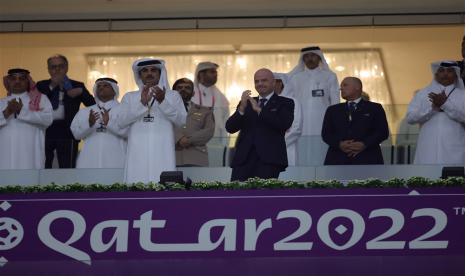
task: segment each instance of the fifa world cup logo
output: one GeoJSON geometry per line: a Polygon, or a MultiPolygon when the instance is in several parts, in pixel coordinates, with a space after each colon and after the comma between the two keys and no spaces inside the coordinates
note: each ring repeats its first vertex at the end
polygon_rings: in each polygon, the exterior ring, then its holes
{"type": "MultiPolygon", "coordinates": [[[[24,230],[21,224],[16,220],[12,218],[8,217],[0,217],[0,251],[4,251],[9,250],[17,246],[22,241],[24,234],[24,230]]],[[[4,201],[0,204],[0,208],[2,211],[6,211],[12,207],[12,205],[6,201],[4,201]]],[[[8,261],[6,258],[0,255],[0,267],[5,265],[8,261]]]]}

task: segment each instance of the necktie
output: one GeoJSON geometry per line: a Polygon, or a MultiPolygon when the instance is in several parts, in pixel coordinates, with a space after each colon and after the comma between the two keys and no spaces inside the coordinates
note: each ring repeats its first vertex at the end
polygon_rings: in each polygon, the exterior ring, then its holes
{"type": "Polygon", "coordinates": [[[358,105],[354,102],[349,102],[349,111],[350,113],[354,113],[356,109],[356,105],[358,105]]]}
{"type": "Polygon", "coordinates": [[[59,98],[60,90],[59,86],[57,86],[51,90],[51,93],[49,99],[52,105],[53,110],[56,110],[59,106],[59,98]]]}
{"type": "Polygon", "coordinates": [[[267,99],[265,98],[263,98],[259,100],[259,104],[260,108],[262,108],[263,109],[265,105],[265,104],[267,101],[267,99]]]}

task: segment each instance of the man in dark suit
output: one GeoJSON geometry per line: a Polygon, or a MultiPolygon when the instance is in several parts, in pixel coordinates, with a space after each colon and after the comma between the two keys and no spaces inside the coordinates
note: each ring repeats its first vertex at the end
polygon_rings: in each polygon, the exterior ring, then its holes
{"type": "Polygon", "coordinates": [[[381,151],[379,144],[388,138],[389,132],[388,125],[383,107],[379,104],[361,99],[362,91],[362,83],[360,79],[353,77],[347,77],[341,83],[341,95],[347,102],[330,106],[326,111],[323,123],[322,132],[322,138],[329,146],[324,164],[329,165],[382,164],[384,163],[381,151]]]}
{"type": "Polygon", "coordinates": [[[259,69],[254,76],[255,88],[259,94],[259,97],[250,97],[251,91],[249,90],[243,92],[241,99],[236,112],[230,116],[226,123],[226,130],[230,133],[234,133],[240,131],[236,144],[236,151],[231,166],[233,168],[232,173],[231,180],[244,181],[251,177],[270,178],[278,178],[281,171],[285,170],[288,164],[285,140],[285,131],[290,128],[293,121],[294,103],[291,99],[279,96],[274,93],[275,80],[272,72],[267,69],[259,69]]]}
{"type": "Polygon", "coordinates": [[[458,61],[457,62],[459,66],[462,80],[465,82],[465,36],[464,35],[462,41],[461,45],[461,48],[462,60],[458,61]]]}
{"type": "Polygon", "coordinates": [[[51,56],[47,61],[48,69],[51,79],[39,81],[37,85],[38,90],[47,96],[52,104],[53,110],[53,122],[51,126],[47,128],[45,139],[45,156],[46,154],[45,168],[52,168],[55,149],[56,150],[58,162],[60,168],[75,168],[79,140],[75,140],[70,129],[71,122],[78,111],[81,103],[87,106],[95,105],[95,101],[83,84],[84,83],[69,79],[66,75],[68,71],[68,62],[65,56],[59,55],[51,56]]]}

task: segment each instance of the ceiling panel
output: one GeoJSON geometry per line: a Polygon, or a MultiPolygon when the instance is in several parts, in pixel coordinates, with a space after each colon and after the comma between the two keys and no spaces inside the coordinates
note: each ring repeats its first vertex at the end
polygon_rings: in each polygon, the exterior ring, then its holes
{"type": "Polygon", "coordinates": [[[21,0],[10,1],[0,0],[0,21],[31,20],[107,19],[162,18],[232,17],[257,16],[343,15],[366,14],[430,13],[465,12],[465,0],[389,0],[328,0],[324,1],[308,0],[224,0],[175,0],[165,1],[143,0],[21,0]]]}

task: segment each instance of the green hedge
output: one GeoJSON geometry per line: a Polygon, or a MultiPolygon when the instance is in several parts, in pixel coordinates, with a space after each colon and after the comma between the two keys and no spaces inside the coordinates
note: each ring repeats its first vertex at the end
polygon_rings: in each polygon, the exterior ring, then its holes
{"type": "MultiPolygon", "coordinates": [[[[353,180],[344,185],[338,180],[301,182],[293,181],[283,181],[275,179],[264,179],[254,178],[244,182],[198,182],[191,185],[190,190],[229,190],[252,189],[297,189],[320,188],[396,188],[403,187],[407,188],[430,187],[465,187],[465,178],[431,179],[420,177],[413,177],[409,179],[399,179],[395,178],[387,181],[377,179],[353,180]]],[[[186,190],[185,185],[178,184],[164,185],[156,183],[142,184],[144,183],[128,184],[115,183],[111,185],[97,184],[78,184],[58,185],[53,183],[48,185],[21,186],[17,185],[4,186],[0,187],[0,194],[13,193],[31,193],[54,192],[94,192],[139,191],[167,191],[186,190]]]]}

